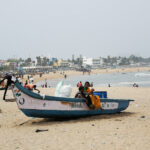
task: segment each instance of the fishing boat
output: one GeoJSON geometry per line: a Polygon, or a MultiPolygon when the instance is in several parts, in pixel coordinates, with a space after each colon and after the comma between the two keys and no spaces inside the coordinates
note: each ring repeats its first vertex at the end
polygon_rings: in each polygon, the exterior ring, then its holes
{"type": "Polygon", "coordinates": [[[87,105],[84,99],[78,98],[57,97],[53,96],[49,96],[41,94],[33,93],[35,92],[30,91],[22,86],[14,77],[13,79],[12,78],[13,82],[12,88],[13,94],[16,100],[18,107],[26,116],[31,117],[45,118],[56,117],[80,117],[96,115],[105,114],[112,114],[120,112],[124,110],[129,106],[129,102],[134,101],[132,100],[116,99],[112,99],[104,98],[100,99],[102,109],[90,109],[87,105]]]}

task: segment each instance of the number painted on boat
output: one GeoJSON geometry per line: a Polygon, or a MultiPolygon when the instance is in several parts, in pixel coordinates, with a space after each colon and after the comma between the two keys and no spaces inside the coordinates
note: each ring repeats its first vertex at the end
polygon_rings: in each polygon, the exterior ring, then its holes
{"type": "Polygon", "coordinates": [[[43,106],[44,108],[46,105],[46,103],[44,103],[43,106]]]}
{"type": "Polygon", "coordinates": [[[22,99],[19,99],[19,104],[23,105],[25,103],[25,99],[24,98],[20,98],[22,99]]]}
{"type": "Polygon", "coordinates": [[[118,109],[118,103],[114,102],[102,102],[102,108],[105,109],[118,109]]]}
{"type": "Polygon", "coordinates": [[[82,108],[82,104],[80,103],[72,103],[72,108],[82,108]]]}

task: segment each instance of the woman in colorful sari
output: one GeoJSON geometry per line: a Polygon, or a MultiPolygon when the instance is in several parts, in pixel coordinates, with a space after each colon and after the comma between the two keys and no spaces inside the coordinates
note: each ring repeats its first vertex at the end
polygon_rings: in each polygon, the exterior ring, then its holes
{"type": "Polygon", "coordinates": [[[94,89],[92,89],[94,88],[90,89],[90,84],[87,80],[87,82],[85,82],[84,87],[84,92],[85,92],[90,96],[93,107],[96,109],[100,108],[101,110],[101,105],[99,96],[95,95],[93,95],[94,89]]]}

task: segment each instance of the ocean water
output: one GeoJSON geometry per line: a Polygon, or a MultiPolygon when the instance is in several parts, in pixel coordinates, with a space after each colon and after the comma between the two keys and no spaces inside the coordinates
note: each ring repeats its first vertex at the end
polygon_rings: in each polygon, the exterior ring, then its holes
{"type": "MultiPolygon", "coordinates": [[[[64,81],[65,84],[69,84],[74,87],[78,85],[76,84],[80,81],[82,81],[82,83],[85,83],[86,81],[93,82],[93,85],[96,86],[108,86],[109,83],[112,86],[121,86],[121,87],[125,86],[130,87],[135,83],[139,85],[139,87],[150,87],[150,72],[135,72],[125,73],[121,73],[117,72],[119,73],[105,74],[99,74],[75,76],[69,77],[65,79],[50,80],[47,81],[49,87],[56,87],[56,86],[61,80],[65,80],[64,81]]],[[[40,85],[45,84],[45,81],[42,81],[37,83],[37,86],[42,86],[40,85]]]]}

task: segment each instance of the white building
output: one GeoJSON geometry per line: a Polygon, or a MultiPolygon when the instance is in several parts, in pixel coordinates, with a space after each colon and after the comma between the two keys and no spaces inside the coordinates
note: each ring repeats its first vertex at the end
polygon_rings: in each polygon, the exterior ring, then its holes
{"type": "Polygon", "coordinates": [[[83,57],[83,66],[89,65],[90,66],[94,65],[93,64],[92,58],[89,58],[83,57]]]}
{"type": "Polygon", "coordinates": [[[84,66],[88,65],[93,67],[94,68],[98,68],[103,66],[104,65],[104,61],[103,58],[99,57],[100,58],[89,58],[83,57],[83,66],[84,66]]]}
{"type": "Polygon", "coordinates": [[[92,67],[95,68],[99,68],[103,66],[104,65],[104,61],[103,58],[99,57],[101,58],[95,58],[91,61],[93,62],[92,67]]]}
{"type": "Polygon", "coordinates": [[[70,65],[70,64],[67,60],[63,60],[61,63],[61,67],[69,67],[70,65]]]}

